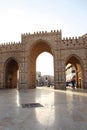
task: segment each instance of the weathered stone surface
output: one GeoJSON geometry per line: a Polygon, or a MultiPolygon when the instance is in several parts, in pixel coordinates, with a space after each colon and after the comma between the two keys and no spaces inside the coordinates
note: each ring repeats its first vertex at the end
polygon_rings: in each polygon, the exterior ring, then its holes
{"type": "Polygon", "coordinates": [[[24,88],[22,89],[29,88],[35,88],[36,86],[36,60],[39,54],[40,54],[45,51],[45,52],[49,52],[53,56],[54,60],[54,79],[55,89],[64,89],[66,88],[65,83],[65,78],[66,80],[65,73],[65,68],[68,63],[70,63],[74,65],[76,67],[77,71],[77,81],[78,87],[85,88],[87,88],[86,76],[87,74],[87,38],[85,35],[77,38],[78,37],[72,38],[64,38],[62,39],[61,31],[54,31],[56,30],[49,32],[39,32],[32,34],[22,34],[21,37],[21,42],[19,43],[9,43],[1,44],[0,47],[0,88],[3,88],[8,87],[13,88],[17,87],[19,89],[24,88]]]}

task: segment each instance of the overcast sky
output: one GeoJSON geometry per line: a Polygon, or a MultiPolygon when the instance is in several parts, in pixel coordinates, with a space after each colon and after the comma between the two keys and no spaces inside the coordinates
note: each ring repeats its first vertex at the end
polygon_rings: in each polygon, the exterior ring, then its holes
{"type": "Polygon", "coordinates": [[[0,0],[0,43],[14,41],[20,41],[21,33],[28,33],[28,32],[32,33],[34,32],[48,30],[46,31],[61,29],[63,37],[69,36],[73,37],[74,36],[79,36],[85,34],[87,31],[87,0],[0,0]]]}
{"type": "Polygon", "coordinates": [[[21,33],[31,33],[39,31],[45,31],[45,30],[49,32],[51,30],[62,30],[62,37],[66,37],[80,36],[86,33],[87,33],[87,0],[0,0],[0,43],[9,42],[13,42],[13,41],[17,42],[21,40],[21,33]]]}

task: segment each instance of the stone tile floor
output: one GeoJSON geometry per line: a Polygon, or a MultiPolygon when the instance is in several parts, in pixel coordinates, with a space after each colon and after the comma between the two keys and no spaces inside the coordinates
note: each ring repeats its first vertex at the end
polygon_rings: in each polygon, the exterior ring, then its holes
{"type": "Polygon", "coordinates": [[[87,130],[87,92],[83,91],[69,90],[65,91],[59,90],[55,90],[51,88],[42,87],[41,89],[39,86],[39,88],[21,91],[15,90],[17,89],[0,90],[0,130],[87,130]],[[39,103],[44,106],[42,107],[38,107],[24,108],[23,109],[22,104],[26,104],[28,103],[39,103]]]}

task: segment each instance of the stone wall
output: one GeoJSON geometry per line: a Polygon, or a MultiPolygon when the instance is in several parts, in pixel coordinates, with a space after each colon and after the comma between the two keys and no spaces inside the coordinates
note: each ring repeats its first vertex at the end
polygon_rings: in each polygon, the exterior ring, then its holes
{"type": "Polygon", "coordinates": [[[18,81],[17,85],[18,84],[17,88],[19,89],[24,88],[22,89],[29,88],[35,88],[36,86],[36,60],[39,55],[40,54],[45,51],[50,53],[53,56],[54,60],[54,77],[55,89],[65,89],[66,87],[66,83],[65,68],[68,63],[74,64],[73,65],[77,68],[77,74],[79,70],[81,74],[81,88],[87,88],[87,45],[87,36],[85,35],[84,35],[80,37],[64,38],[62,40],[62,34],[60,29],[60,31],[56,30],[58,31],[53,30],[55,31],[47,32],[48,31],[42,32],[37,32],[33,34],[22,34],[21,37],[21,42],[17,43],[5,43],[0,45],[0,88],[5,88],[5,80],[7,75],[8,77],[8,73],[6,76],[6,65],[8,62],[8,60],[12,60],[13,59],[17,62],[19,71],[18,81]],[[79,69],[80,67],[80,71],[79,69]]]}

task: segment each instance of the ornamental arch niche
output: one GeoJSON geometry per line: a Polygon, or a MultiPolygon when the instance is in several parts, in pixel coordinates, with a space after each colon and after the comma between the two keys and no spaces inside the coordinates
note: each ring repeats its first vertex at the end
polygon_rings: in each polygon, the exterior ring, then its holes
{"type": "Polygon", "coordinates": [[[17,61],[13,58],[10,58],[6,61],[5,66],[5,88],[17,88],[19,75],[19,69],[17,61]]]}
{"type": "Polygon", "coordinates": [[[48,52],[49,53],[53,56],[53,51],[51,45],[46,41],[41,39],[39,40],[38,40],[34,42],[32,47],[31,47],[28,59],[29,59],[29,61],[28,65],[29,63],[28,68],[28,84],[29,88],[36,88],[36,62],[37,58],[40,54],[44,52],[48,52]]]}
{"type": "Polygon", "coordinates": [[[76,73],[75,79],[76,81],[76,87],[79,88],[83,88],[83,75],[82,62],[81,60],[78,56],[74,55],[70,55],[72,56],[68,57],[66,64],[66,67],[69,63],[70,64],[75,67],[76,73]]]}

